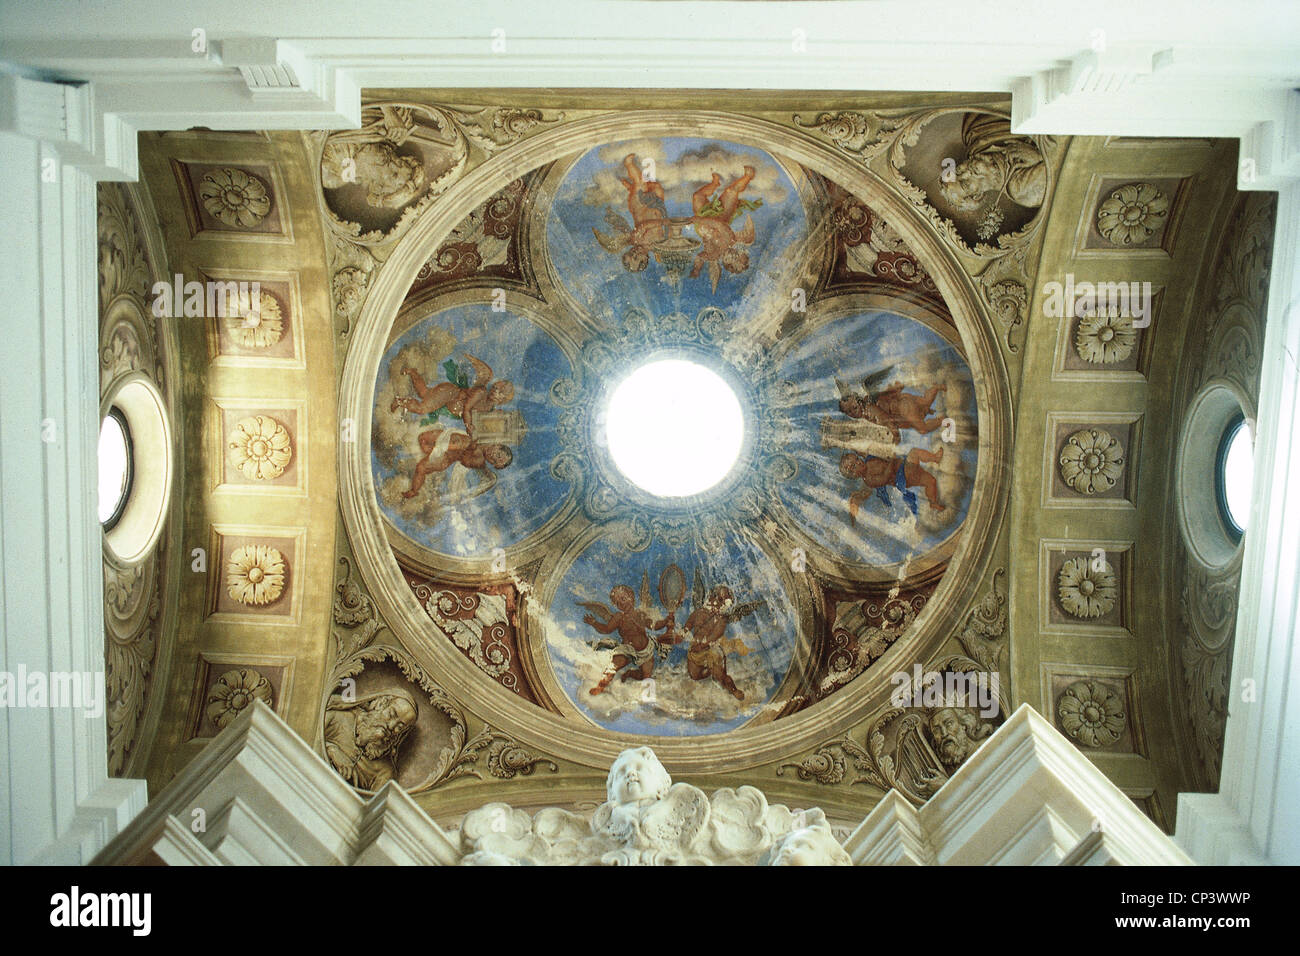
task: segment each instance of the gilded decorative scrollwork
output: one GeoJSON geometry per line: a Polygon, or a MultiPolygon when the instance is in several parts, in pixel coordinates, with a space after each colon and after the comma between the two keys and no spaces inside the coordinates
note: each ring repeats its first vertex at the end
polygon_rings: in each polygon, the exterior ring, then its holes
{"type": "Polygon", "coordinates": [[[1003,329],[1008,352],[1019,352],[1011,334],[1028,319],[1029,276],[1024,264],[1026,249],[1043,224],[1042,210],[1052,188],[1052,167],[1047,158],[1055,142],[1051,137],[1028,137],[1012,134],[1008,116],[995,110],[944,108],[920,111],[827,111],[813,116],[793,115],[794,126],[817,132],[837,148],[867,164],[887,155],[884,173],[962,256],[975,258],[968,268],[974,273],[980,260],[990,263],[978,273],[979,288],[991,312],[1003,329]],[[917,144],[927,126],[950,139],[949,158],[931,163],[915,158],[917,144]]]}
{"type": "Polygon", "coordinates": [[[990,590],[968,614],[965,625],[958,636],[959,643],[974,662],[991,673],[999,673],[1003,662],[1007,629],[1006,594],[998,590],[998,583],[1005,573],[1005,568],[998,568],[994,573],[990,590]]]}
{"type": "Polygon", "coordinates": [[[158,587],[156,555],[143,563],[123,569],[106,556],[104,564],[105,624],[105,678],[107,687],[108,765],[110,773],[121,773],[136,737],[143,711],[157,652],[157,624],[161,605],[158,587]]]}
{"type": "MultiPolygon", "coordinates": [[[[1274,195],[1249,191],[1240,195],[1231,213],[1208,289],[1212,320],[1205,335],[1198,337],[1181,382],[1186,400],[1213,380],[1229,380],[1253,403],[1258,396],[1276,204],[1274,195]]],[[[1198,789],[1213,789],[1219,782],[1226,721],[1231,697],[1230,679],[1240,581],[1240,561],[1230,560],[1220,567],[1205,567],[1191,554],[1176,527],[1171,537],[1180,581],[1175,653],[1178,676],[1175,681],[1189,741],[1199,760],[1198,789]]]]}
{"type": "Polygon", "coordinates": [[[386,100],[365,105],[360,129],[315,135],[320,153],[320,204],[328,222],[335,233],[330,268],[335,311],[344,335],[360,310],[375,268],[386,259],[393,244],[433,201],[465,175],[476,147],[480,155],[490,155],[544,127],[564,120],[564,112],[504,107],[470,109],[386,100]]]}
{"type": "MultiPolygon", "coordinates": [[[[103,563],[107,745],[109,774],[120,774],[127,770],[144,718],[163,636],[160,631],[161,579],[168,551],[165,536],[152,552],[127,565],[114,558],[106,544],[103,563]]],[[[151,265],[141,220],[126,186],[102,183],[97,192],[98,283],[100,323],[99,372],[101,395],[107,396],[114,383],[129,373],[143,373],[163,389],[166,369],[159,345],[159,333],[147,302],[156,271],[151,265]]]]}

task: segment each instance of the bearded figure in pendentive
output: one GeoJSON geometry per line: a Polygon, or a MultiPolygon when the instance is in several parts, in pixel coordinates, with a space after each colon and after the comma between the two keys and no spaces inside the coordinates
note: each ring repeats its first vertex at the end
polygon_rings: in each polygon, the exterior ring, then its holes
{"type": "Polygon", "coordinates": [[[987,204],[995,206],[1002,194],[1018,205],[1030,208],[1041,207],[1048,186],[1045,159],[1030,139],[1011,135],[1009,120],[985,114],[967,113],[962,122],[962,139],[966,149],[966,157],[955,166],[953,181],[939,181],[938,191],[957,210],[974,211],[987,204]]]}
{"type": "Polygon", "coordinates": [[[322,186],[327,189],[336,189],[355,183],[366,187],[366,201],[372,207],[397,210],[420,197],[428,184],[425,168],[419,157],[399,154],[397,149],[407,141],[414,129],[410,108],[380,106],[378,118],[359,129],[332,133],[326,143],[321,160],[322,186]]]}
{"type": "Polygon", "coordinates": [[[980,720],[973,712],[952,708],[941,708],[930,714],[927,723],[927,730],[945,770],[950,774],[970,756],[984,739],[992,734],[994,728],[991,724],[980,720]]]}
{"type": "Polygon", "coordinates": [[[407,691],[396,689],[348,701],[338,694],[331,696],[327,704],[324,731],[326,753],[333,766],[351,785],[364,790],[377,790],[396,775],[400,745],[415,726],[418,715],[415,699],[407,691]]]}

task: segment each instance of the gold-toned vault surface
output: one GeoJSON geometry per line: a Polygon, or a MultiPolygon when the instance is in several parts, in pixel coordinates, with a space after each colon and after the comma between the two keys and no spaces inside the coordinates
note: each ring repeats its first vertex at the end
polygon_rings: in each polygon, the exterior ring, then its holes
{"type": "MultiPolygon", "coordinates": [[[[1021,702],[1038,708],[1161,826],[1172,831],[1176,793],[1217,786],[1240,558],[1231,548],[1212,558],[1185,543],[1177,501],[1185,416],[1207,384],[1226,380],[1247,405],[1257,396],[1272,210],[1268,195],[1235,192],[1235,145],[1222,140],[1019,137],[1010,131],[1008,98],[976,95],[368,90],[360,130],[290,133],[179,132],[141,135],[139,186],[101,186],[101,331],[106,381],[123,368],[144,368],[167,386],[181,474],[162,549],[140,570],[106,568],[113,770],[146,777],[155,792],[256,698],[265,701],[361,792],[395,778],[438,820],[492,801],[589,809],[601,800],[608,763],[624,747],[649,743],[676,777],[704,786],[759,785],[771,798],[855,822],[891,788],[921,804],[1021,702]],[[746,431],[737,465],[716,487],[688,499],[655,498],[624,478],[607,451],[602,410],[612,388],[637,366],[682,357],[715,370],[740,398],[746,431]],[[214,310],[207,291],[216,282],[256,292],[241,305],[214,310]],[[934,683],[973,691],[960,701],[901,690],[934,683]]],[[[652,450],[663,470],[691,467],[671,440],[652,450]]]]}

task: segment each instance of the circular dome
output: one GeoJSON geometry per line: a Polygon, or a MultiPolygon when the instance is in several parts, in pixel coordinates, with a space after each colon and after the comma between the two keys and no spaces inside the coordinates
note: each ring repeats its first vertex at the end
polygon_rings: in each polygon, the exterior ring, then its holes
{"type": "Polygon", "coordinates": [[[652,494],[664,497],[684,497],[699,494],[715,486],[729,473],[738,458],[744,439],[744,417],[737,395],[720,375],[697,363],[679,359],[663,359],[640,366],[614,388],[605,415],[606,441],[615,465],[630,481],[652,494]],[[667,460],[664,451],[672,448],[673,461],[667,460]]]}
{"type": "Polygon", "coordinates": [[[969,608],[1007,486],[1008,394],[996,330],[976,320],[983,307],[961,268],[906,202],[846,159],[772,124],[712,112],[703,123],[650,111],[637,119],[599,116],[538,134],[447,191],[407,227],[366,295],[343,372],[342,415],[357,424],[356,440],[339,443],[344,519],[373,599],[415,665],[458,687],[459,697],[493,725],[520,729],[549,752],[599,766],[635,738],[652,741],[669,766],[752,765],[824,739],[890,699],[890,673],[932,656],[969,608]]]}

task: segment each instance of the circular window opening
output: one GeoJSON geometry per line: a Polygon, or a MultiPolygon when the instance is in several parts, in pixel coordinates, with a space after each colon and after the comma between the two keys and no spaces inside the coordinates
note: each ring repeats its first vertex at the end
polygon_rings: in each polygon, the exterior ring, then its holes
{"type": "Polygon", "coordinates": [[[130,431],[124,416],[117,408],[112,408],[102,420],[98,444],[98,517],[106,531],[111,530],[121,517],[130,496],[132,480],[133,460],[130,431]]]}
{"type": "Polygon", "coordinates": [[[1216,465],[1216,485],[1218,508],[1226,529],[1234,540],[1239,540],[1244,532],[1248,523],[1251,489],[1253,478],[1253,450],[1250,431],[1242,415],[1237,415],[1226,427],[1220,441],[1216,465]]]}
{"type": "Polygon", "coordinates": [[[606,438],[611,457],[622,475],[649,493],[663,497],[684,497],[699,494],[719,484],[730,472],[740,454],[744,437],[744,418],[737,395],[722,377],[704,366],[685,360],[670,359],[651,362],[635,370],[614,389],[606,413],[606,438]]]}

